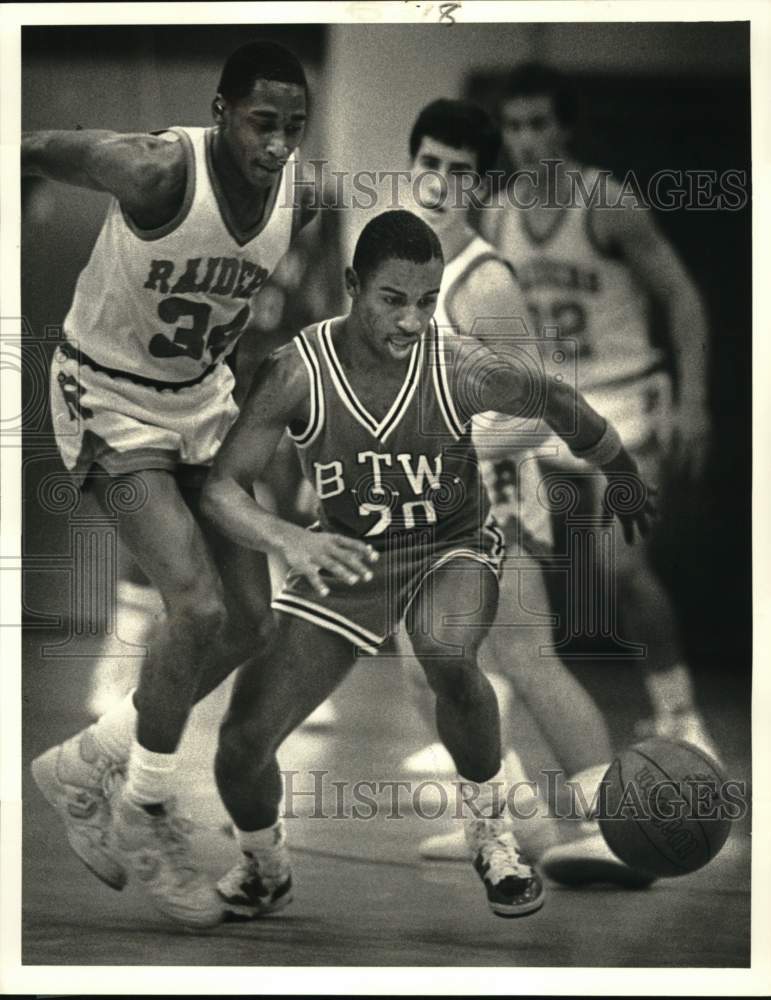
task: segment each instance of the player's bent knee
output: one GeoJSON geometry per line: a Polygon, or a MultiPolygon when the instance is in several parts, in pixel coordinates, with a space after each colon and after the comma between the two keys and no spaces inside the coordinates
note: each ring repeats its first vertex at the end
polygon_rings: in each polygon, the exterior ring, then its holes
{"type": "Polygon", "coordinates": [[[438,661],[434,664],[426,663],[422,664],[429,685],[437,696],[459,702],[463,702],[473,695],[483,680],[483,675],[473,660],[459,659],[452,658],[444,662],[438,661]]]}
{"type": "Polygon", "coordinates": [[[188,637],[204,645],[211,643],[224,627],[227,619],[227,612],[223,601],[215,595],[208,594],[202,595],[196,591],[184,594],[177,599],[169,602],[168,617],[172,628],[183,629],[188,637]]]}

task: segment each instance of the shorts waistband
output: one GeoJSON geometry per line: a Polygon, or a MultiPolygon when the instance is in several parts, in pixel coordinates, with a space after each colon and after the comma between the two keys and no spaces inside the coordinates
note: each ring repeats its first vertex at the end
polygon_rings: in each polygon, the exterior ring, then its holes
{"type": "Polygon", "coordinates": [[[170,390],[174,391],[194,386],[200,383],[219,366],[216,362],[208,366],[200,375],[193,379],[184,381],[167,382],[149,378],[133,373],[115,369],[105,366],[91,358],[67,341],[63,341],[57,346],[67,357],[98,372],[105,374],[109,377],[126,379],[136,384],[159,390],[170,390]]]}

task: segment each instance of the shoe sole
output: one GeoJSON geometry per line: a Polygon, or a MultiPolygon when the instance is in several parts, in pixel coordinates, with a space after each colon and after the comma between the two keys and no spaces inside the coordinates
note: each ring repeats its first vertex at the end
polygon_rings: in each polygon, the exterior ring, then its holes
{"type": "Polygon", "coordinates": [[[539,897],[529,903],[513,906],[507,906],[504,904],[495,903],[488,901],[490,908],[495,915],[504,918],[510,919],[529,915],[541,909],[545,901],[545,895],[543,892],[539,897]]]}
{"type": "Polygon", "coordinates": [[[552,880],[567,886],[580,886],[592,883],[611,883],[631,889],[643,889],[649,887],[656,879],[627,867],[620,862],[616,863],[609,860],[587,860],[565,859],[556,861],[544,861],[541,865],[541,871],[552,880]]]}
{"type": "Polygon", "coordinates": [[[58,748],[53,748],[32,761],[31,768],[32,777],[41,793],[51,807],[58,813],[64,824],[67,840],[71,849],[88,871],[106,885],[116,891],[122,891],[128,880],[126,872],[120,868],[105,851],[105,855],[115,866],[116,874],[112,876],[94,865],[91,860],[80,851],[68,824],[71,818],[59,801],[55,790],[58,782],[56,771],[58,756],[58,748]]]}

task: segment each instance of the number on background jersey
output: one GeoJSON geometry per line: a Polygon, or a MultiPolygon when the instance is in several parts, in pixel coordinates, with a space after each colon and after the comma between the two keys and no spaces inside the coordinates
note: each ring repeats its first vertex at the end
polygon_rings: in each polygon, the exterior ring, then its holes
{"type": "Polygon", "coordinates": [[[588,327],[585,307],[581,303],[574,300],[556,300],[545,307],[535,303],[528,303],[528,310],[533,324],[539,336],[543,336],[543,329],[556,327],[560,337],[576,339],[578,345],[578,357],[585,360],[593,355],[593,350],[587,332],[588,327]]]}
{"type": "Polygon", "coordinates": [[[229,323],[216,326],[207,332],[212,309],[209,304],[195,301],[178,296],[172,296],[161,301],[158,306],[158,315],[163,322],[173,325],[186,318],[191,320],[190,325],[176,326],[173,338],[161,333],[154,335],[148,345],[150,353],[153,357],[166,358],[185,356],[200,361],[208,346],[212,360],[216,360],[241,334],[249,315],[249,306],[245,305],[229,323]]]}

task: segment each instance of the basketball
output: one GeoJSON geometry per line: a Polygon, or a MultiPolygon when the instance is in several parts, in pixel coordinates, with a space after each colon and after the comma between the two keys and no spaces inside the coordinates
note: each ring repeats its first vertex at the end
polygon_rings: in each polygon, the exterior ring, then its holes
{"type": "Polygon", "coordinates": [[[604,839],[612,851],[630,867],[657,877],[673,877],[688,874],[705,866],[719,853],[729,836],[731,824],[727,804],[723,796],[725,780],[718,764],[706,754],[689,743],[656,738],[644,741],[626,750],[615,759],[604,776],[599,803],[599,822],[604,839]]]}

